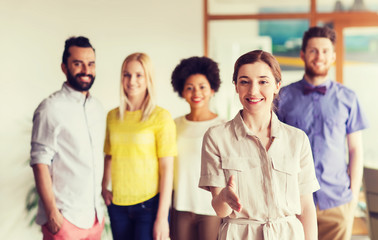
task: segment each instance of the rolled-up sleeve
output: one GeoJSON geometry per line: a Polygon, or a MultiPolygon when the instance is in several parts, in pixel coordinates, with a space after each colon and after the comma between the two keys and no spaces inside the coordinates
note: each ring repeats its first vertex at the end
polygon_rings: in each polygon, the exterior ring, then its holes
{"type": "Polygon", "coordinates": [[[30,165],[41,164],[45,164],[50,165],[54,156],[56,153],[56,133],[58,129],[52,125],[54,125],[50,118],[48,118],[48,109],[44,108],[43,103],[37,108],[34,114],[33,119],[33,126],[31,140],[31,150],[30,154],[31,158],[30,165]]]}
{"type": "Polygon", "coordinates": [[[226,185],[225,177],[223,169],[221,167],[221,160],[220,156],[219,147],[215,141],[216,138],[213,135],[212,128],[210,128],[205,134],[203,139],[201,159],[201,173],[199,183],[199,187],[208,191],[211,189],[208,187],[225,187],[226,185]]]}

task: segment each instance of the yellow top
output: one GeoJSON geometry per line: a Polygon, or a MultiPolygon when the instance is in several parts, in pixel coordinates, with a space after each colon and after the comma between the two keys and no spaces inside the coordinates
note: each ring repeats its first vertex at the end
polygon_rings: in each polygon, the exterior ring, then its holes
{"type": "Polygon", "coordinates": [[[117,108],[110,111],[107,117],[107,122],[106,135],[104,149],[105,154],[112,156],[111,167],[111,171],[113,198],[113,204],[126,206],[137,204],[147,200],[155,196],[159,191],[159,171],[158,158],[173,156],[177,155],[176,140],[176,130],[174,122],[169,112],[162,108],[157,106],[146,121],[140,122],[142,114],[140,110],[131,112],[126,111],[123,122],[119,118],[119,109],[117,108]]]}

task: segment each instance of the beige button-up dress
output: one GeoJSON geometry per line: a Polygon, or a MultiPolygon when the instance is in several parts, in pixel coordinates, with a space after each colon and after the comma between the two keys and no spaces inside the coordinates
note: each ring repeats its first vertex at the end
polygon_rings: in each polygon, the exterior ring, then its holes
{"type": "Polygon", "coordinates": [[[212,187],[226,187],[227,181],[231,175],[235,176],[237,193],[241,201],[242,209],[241,213],[233,211],[228,217],[224,218],[219,233],[219,239],[223,240],[242,239],[260,240],[264,239],[273,240],[295,240],[304,239],[304,233],[302,225],[295,215],[301,214],[300,196],[312,193],[320,188],[316,178],[310,144],[306,135],[303,131],[280,122],[276,115],[272,112],[271,128],[272,144],[267,152],[264,147],[256,136],[247,128],[239,112],[234,119],[226,123],[210,128],[206,133],[203,140],[201,174],[199,187],[208,190],[212,187]]]}

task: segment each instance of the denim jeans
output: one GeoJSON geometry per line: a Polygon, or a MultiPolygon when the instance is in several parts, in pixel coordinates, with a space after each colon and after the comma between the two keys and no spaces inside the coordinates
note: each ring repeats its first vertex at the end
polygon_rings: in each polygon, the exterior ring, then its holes
{"type": "Polygon", "coordinates": [[[108,211],[110,219],[111,227],[114,240],[153,240],[153,228],[158,208],[159,198],[159,194],[154,197],[144,202],[135,205],[127,206],[121,206],[112,204],[108,206],[108,211]]]}

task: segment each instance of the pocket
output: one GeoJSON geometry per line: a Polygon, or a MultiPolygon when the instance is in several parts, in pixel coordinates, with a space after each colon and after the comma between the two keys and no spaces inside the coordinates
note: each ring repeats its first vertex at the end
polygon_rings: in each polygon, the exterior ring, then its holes
{"type": "Polygon", "coordinates": [[[222,157],[221,159],[222,161],[221,166],[222,164],[222,169],[237,171],[242,171],[243,169],[244,162],[248,159],[247,158],[241,157],[222,157]]]}
{"type": "Polygon", "coordinates": [[[140,206],[143,210],[148,211],[154,211],[158,209],[159,199],[159,194],[157,194],[157,195],[150,199],[144,202],[140,203],[140,206]]]}
{"type": "Polygon", "coordinates": [[[298,174],[300,170],[294,159],[290,159],[285,156],[278,158],[272,158],[273,171],[274,187],[278,197],[279,204],[283,204],[290,209],[295,210],[293,209],[300,205],[300,199],[298,178],[298,174]],[[279,199],[285,199],[284,201],[279,199]]]}
{"type": "Polygon", "coordinates": [[[59,236],[65,233],[64,232],[66,229],[67,221],[63,216],[63,220],[62,225],[61,225],[59,230],[54,234],[52,235],[55,237],[59,236]]]}

